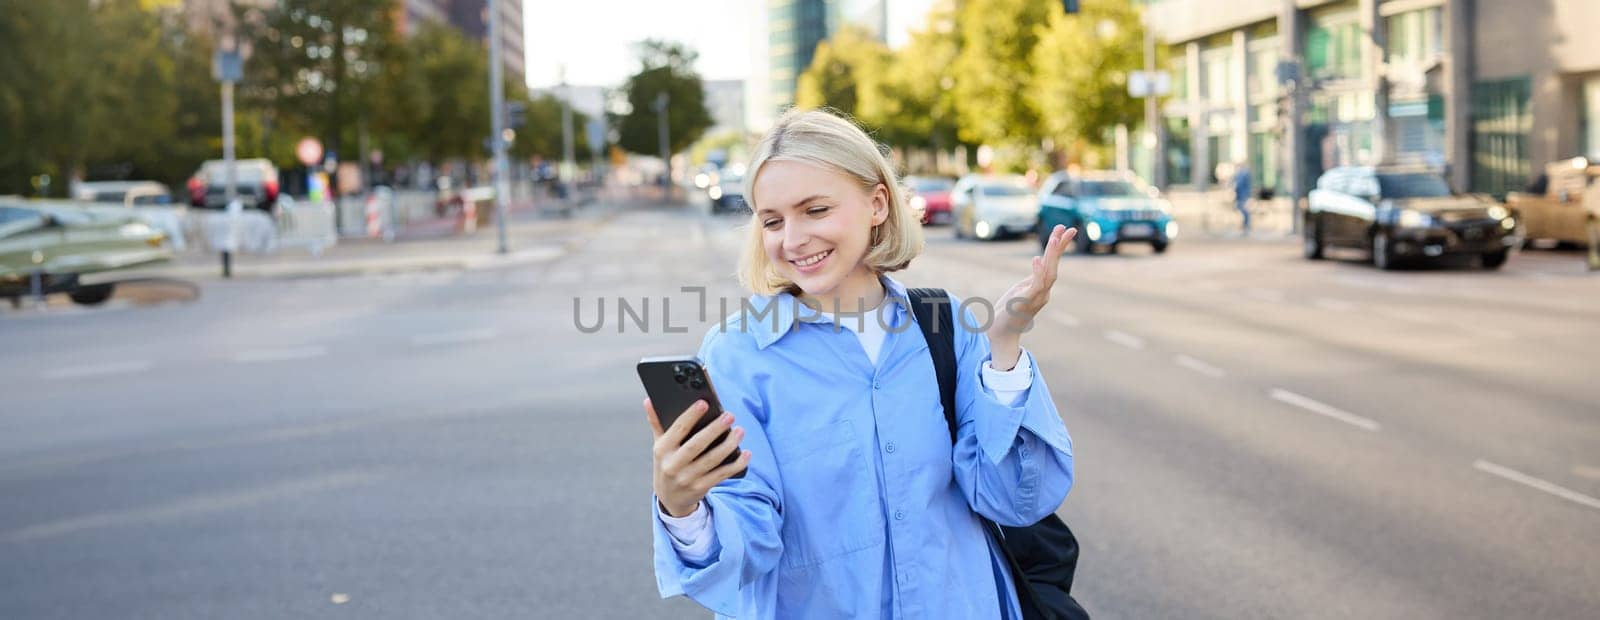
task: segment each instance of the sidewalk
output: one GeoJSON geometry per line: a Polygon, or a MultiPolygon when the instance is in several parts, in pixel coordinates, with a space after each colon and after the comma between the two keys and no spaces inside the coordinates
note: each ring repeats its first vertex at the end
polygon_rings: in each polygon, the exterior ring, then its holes
{"type": "MultiPolygon", "coordinates": [[[[1226,190],[1196,191],[1175,189],[1166,193],[1174,219],[1179,222],[1181,236],[1221,239],[1240,239],[1242,218],[1234,207],[1232,191],[1226,190]]],[[[1269,201],[1251,200],[1252,222],[1250,240],[1271,241],[1283,241],[1294,236],[1293,220],[1288,199],[1276,198],[1269,201]]]]}
{"type": "MultiPolygon", "coordinates": [[[[547,262],[562,257],[579,238],[607,222],[625,208],[620,204],[597,203],[578,207],[565,216],[545,205],[522,204],[510,212],[507,224],[507,254],[498,253],[498,229],[493,221],[469,234],[459,233],[457,218],[441,218],[412,222],[391,242],[365,238],[346,238],[315,256],[302,247],[284,247],[271,254],[241,254],[233,256],[233,279],[282,279],[328,277],[420,271],[489,269],[547,262]]],[[[144,268],[111,272],[90,281],[99,281],[146,277],[204,280],[221,280],[221,257],[211,250],[192,250],[178,255],[169,263],[144,268]]]]}

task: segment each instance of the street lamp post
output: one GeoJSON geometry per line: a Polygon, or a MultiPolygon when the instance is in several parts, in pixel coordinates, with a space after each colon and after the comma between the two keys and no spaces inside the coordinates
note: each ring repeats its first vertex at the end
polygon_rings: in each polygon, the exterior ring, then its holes
{"type": "Polygon", "coordinates": [[[665,171],[662,183],[663,195],[663,203],[670,202],[671,176],[672,168],[670,160],[669,137],[667,119],[667,109],[670,102],[670,96],[666,91],[657,94],[654,104],[658,119],[658,137],[660,152],[665,171]]]}
{"type": "Polygon", "coordinates": [[[231,278],[231,261],[233,252],[237,249],[239,219],[241,206],[237,204],[237,180],[234,113],[234,84],[242,79],[242,58],[236,36],[230,33],[224,37],[214,57],[213,72],[221,84],[220,91],[222,119],[225,206],[229,221],[229,235],[221,252],[222,274],[224,278],[231,278]]]}
{"type": "MultiPolygon", "coordinates": [[[[1153,92],[1145,98],[1145,122],[1146,130],[1152,138],[1148,145],[1151,150],[1151,181],[1155,187],[1166,188],[1166,167],[1163,128],[1158,125],[1160,121],[1156,96],[1153,92]]],[[[1156,46],[1152,11],[1155,5],[1150,3],[1144,6],[1144,68],[1147,76],[1155,77],[1156,67],[1156,46]]]]}
{"type": "Polygon", "coordinates": [[[565,77],[565,66],[561,68],[562,110],[563,164],[561,178],[564,188],[564,193],[570,205],[574,199],[574,192],[573,179],[575,172],[574,140],[571,109],[571,102],[572,90],[565,77]]]}
{"type": "Polygon", "coordinates": [[[501,31],[500,0],[487,0],[489,17],[490,94],[491,102],[491,140],[493,155],[493,180],[497,222],[498,254],[508,253],[507,238],[508,199],[509,185],[508,179],[509,167],[506,151],[505,128],[505,102],[504,97],[502,55],[500,43],[501,31]]]}
{"type": "Polygon", "coordinates": [[[1303,43],[1299,20],[1298,6],[1294,0],[1284,0],[1280,16],[1280,28],[1284,60],[1280,63],[1277,76],[1280,83],[1289,87],[1290,91],[1285,101],[1286,109],[1284,152],[1287,157],[1285,168],[1291,210],[1291,231],[1297,234],[1301,232],[1301,216],[1300,199],[1304,189],[1301,150],[1305,148],[1301,123],[1301,109],[1308,83],[1300,50],[1303,43]]]}

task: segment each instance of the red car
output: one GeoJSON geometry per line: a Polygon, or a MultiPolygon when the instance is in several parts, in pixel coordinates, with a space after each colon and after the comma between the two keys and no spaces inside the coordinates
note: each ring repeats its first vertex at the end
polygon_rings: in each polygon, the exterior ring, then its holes
{"type": "Polygon", "coordinates": [[[911,176],[905,178],[905,185],[911,190],[910,205],[913,209],[923,212],[921,220],[924,225],[937,224],[946,224],[951,222],[951,211],[950,192],[954,185],[954,180],[946,177],[924,176],[911,176]]]}

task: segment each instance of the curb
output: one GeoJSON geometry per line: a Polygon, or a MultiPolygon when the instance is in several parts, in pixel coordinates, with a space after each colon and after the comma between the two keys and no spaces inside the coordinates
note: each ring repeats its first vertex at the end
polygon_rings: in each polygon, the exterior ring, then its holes
{"type": "MultiPolygon", "coordinates": [[[[396,258],[358,259],[324,263],[294,264],[234,265],[232,279],[296,279],[341,277],[431,271],[470,271],[527,265],[555,260],[565,253],[564,247],[545,246],[515,251],[504,256],[492,253],[396,258]]],[[[119,279],[134,275],[144,275],[193,280],[222,280],[219,266],[204,266],[193,265],[188,266],[121,272],[116,272],[119,279]]]]}

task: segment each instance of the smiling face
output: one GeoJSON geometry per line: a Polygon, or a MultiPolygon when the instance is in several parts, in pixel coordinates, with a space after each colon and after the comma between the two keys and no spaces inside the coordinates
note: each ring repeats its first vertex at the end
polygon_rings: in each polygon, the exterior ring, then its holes
{"type": "Polygon", "coordinates": [[[779,275],[795,283],[808,297],[824,302],[824,308],[836,298],[841,308],[852,308],[858,300],[871,299],[877,286],[877,275],[863,261],[872,242],[872,230],[888,218],[889,194],[881,183],[867,192],[854,177],[827,168],[793,160],[768,161],[761,167],[752,187],[756,224],[761,227],[763,244],[767,257],[779,275]]]}

